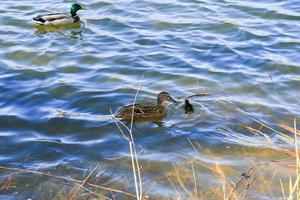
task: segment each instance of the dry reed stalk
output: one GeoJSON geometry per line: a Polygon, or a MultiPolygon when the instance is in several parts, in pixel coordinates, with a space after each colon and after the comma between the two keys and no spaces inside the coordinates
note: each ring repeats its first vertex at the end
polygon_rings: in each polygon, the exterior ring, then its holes
{"type": "Polygon", "coordinates": [[[87,185],[97,188],[112,192],[114,192],[127,195],[128,196],[136,198],[136,196],[130,193],[123,191],[111,188],[109,188],[105,187],[90,183],[87,183],[87,185]]]}
{"type": "MultiPolygon", "coordinates": [[[[270,161],[273,163],[284,167],[295,168],[296,168],[296,179],[294,183],[293,182],[291,177],[290,176],[289,187],[289,195],[288,199],[287,197],[282,183],[280,179],[281,186],[281,190],[283,195],[283,199],[291,200],[295,197],[296,199],[300,199],[300,160],[299,162],[300,153],[298,150],[298,142],[299,130],[297,130],[296,125],[296,121],[294,118],[294,128],[291,127],[283,124],[278,124],[279,127],[294,134],[294,138],[290,139],[290,136],[287,135],[276,130],[257,120],[254,120],[257,122],[261,124],[261,128],[263,126],[268,128],[269,129],[282,136],[286,139],[288,138],[289,142],[293,142],[295,150],[293,151],[289,150],[289,149],[277,146],[271,142],[270,143],[270,138],[265,134],[264,136],[266,140],[266,143],[262,143],[259,141],[257,142],[268,148],[270,148],[296,158],[296,165],[291,164],[289,163],[285,163],[277,161],[270,161]]],[[[256,135],[261,134],[263,134],[260,130],[249,127],[246,126],[247,129],[256,135]]],[[[226,135],[229,136],[229,135],[233,136],[233,134],[230,134],[227,130],[226,135]]],[[[238,138],[241,139],[243,138],[238,138]]]]}
{"type": "Polygon", "coordinates": [[[85,184],[87,181],[91,176],[97,168],[98,166],[97,164],[96,166],[90,173],[80,184],[75,190],[69,199],[69,200],[73,200],[75,199],[77,194],[80,190],[85,184]]]}
{"type": "MultiPolygon", "coordinates": [[[[209,170],[213,172],[213,174],[217,176],[221,176],[221,177],[223,176],[221,172],[220,174],[220,169],[215,166],[217,166],[216,162],[215,165],[212,167],[208,165],[203,163],[196,160],[195,161],[195,162],[203,167],[204,167],[209,170]]],[[[214,157],[212,153],[207,149],[204,149],[198,142],[194,142],[198,147],[200,149],[205,153],[214,159],[214,157]]],[[[187,138],[188,140],[195,152],[200,153],[200,152],[189,138],[187,138]]]]}
{"type": "Polygon", "coordinates": [[[175,174],[178,182],[181,187],[184,191],[191,199],[196,200],[198,199],[195,197],[196,195],[189,191],[185,186],[180,177],[179,173],[179,169],[174,166],[175,174]]]}
{"type": "Polygon", "coordinates": [[[83,189],[88,192],[96,196],[101,198],[102,199],[103,199],[114,200],[110,198],[100,194],[94,192],[90,190],[83,186],[82,189],[83,189]]]}
{"type": "MultiPolygon", "coordinates": [[[[36,171],[23,169],[17,168],[8,167],[0,166],[0,169],[15,171],[20,172],[26,173],[30,173],[39,175],[46,176],[50,177],[67,181],[75,183],[77,183],[81,184],[82,182],[82,180],[79,180],[71,178],[65,178],[67,177],[53,175],[49,173],[47,173],[36,171]]],[[[111,188],[105,187],[90,183],[86,182],[86,185],[88,185],[92,187],[97,188],[108,191],[113,192],[119,193],[122,194],[133,197],[135,198],[136,196],[127,192],[111,188]]]]}
{"type": "Polygon", "coordinates": [[[263,135],[265,138],[267,142],[268,143],[272,144],[272,141],[270,137],[266,134],[262,132],[258,129],[253,128],[249,126],[244,126],[246,129],[258,136],[261,135],[263,135]]]}
{"type": "MultiPolygon", "coordinates": [[[[300,181],[300,163],[298,149],[298,142],[297,131],[296,120],[294,117],[294,130],[295,144],[296,162],[296,178],[295,182],[291,187],[291,183],[290,186],[290,195],[288,199],[288,200],[292,200],[295,195],[296,197],[296,199],[300,199],[300,181]]],[[[290,179],[291,181],[291,178],[290,179]]]]}
{"type": "Polygon", "coordinates": [[[247,117],[252,120],[256,122],[261,125],[261,126],[266,128],[274,132],[275,133],[276,133],[286,139],[287,141],[292,142],[293,142],[294,138],[291,137],[286,134],[283,133],[271,127],[259,120],[252,116],[249,116],[247,112],[242,108],[231,101],[227,99],[223,100],[225,101],[219,100],[218,102],[222,103],[226,102],[234,107],[236,111],[240,112],[241,113],[246,114],[247,117]]]}
{"type": "Polygon", "coordinates": [[[283,200],[287,199],[286,198],[285,192],[282,181],[280,178],[280,184],[283,197],[283,200]]]}
{"type": "MultiPolygon", "coordinates": [[[[190,179],[197,188],[197,190],[193,189],[194,190],[189,190],[185,185],[185,181],[181,178],[184,174],[189,172],[182,173],[178,167],[174,165],[174,174],[178,184],[187,195],[190,199],[196,200],[201,199],[206,199],[202,197],[204,196],[202,189],[199,193],[196,180],[193,174],[196,172],[192,172],[191,171],[192,175],[189,174],[190,179]],[[199,198],[199,194],[201,194],[200,196],[199,198]]],[[[213,167],[211,167],[205,164],[196,161],[192,161],[205,167],[212,171],[214,175],[216,175],[221,181],[220,185],[222,188],[222,192],[220,192],[220,190],[216,188],[207,189],[206,192],[209,191],[212,193],[217,194],[220,198],[225,200],[226,199],[226,195],[227,187],[230,187],[230,185],[226,180],[224,172],[215,164],[213,167]]],[[[176,191],[177,197],[181,197],[179,193],[176,189],[174,185],[174,184],[169,177],[167,177],[169,182],[170,182],[175,191],[176,191]]],[[[189,164],[191,165],[191,162],[189,158],[189,164]]],[[[193,170],[193,166],[192,168],[191,170],[193,170]]]]}
{"type": "Polygon", "coordinates": [[[289,131],[289,132],[297,135],[300,136],[300,130],[295,129],[297,130],[294,129],[294,128],[284,124],[278,124],[278,126],[285,130],[289,131]]]}
{"type": "Polygon", "coordinates": [[[118,129],[123,136],[128,142],[129,146],[131,161],[132,168],[134,179],[135,188],[136,196],[137,200],[142,200],[143,194],[142,182],[140,168],[138,158],[134,141],[132,129],[133,129],[134,115],[134,111],[136,100],[140,90],[141,90],[141,84],[143,77],[142,77],[135,95],[133,100],[133,104],[131,118],[130,127],[129,127],[122,122],[114,116],[111,110],[110,110],[112,117],[118,129]],[[129,136],[126,135],[118,123],[120,123],[125,129],[128,132],[129,136]]]}
{"type": "Polygon", "coordinates": [[[284,153],[294,157],[296,157],[296,154],[297,152],[292,151],[285,148],[282,148],[278,146],[274,145],[270,137],[263,133],[259,130],[248,126],[244,126],[246,129],[255,134],[255,135],[260,134],[264,135],[265,139],[266,139],[266,143],[263,143],[260,141],[257,142],[259,143],[267,148],[270,148],[276,150],[276,151],[284,153]]]}
{"type": "Polygon", "coordinates": [[[13,180],[12,182],[13,177],[19,173],[20,172],[12,172],[1,185],[0,188],[0,190],[4,189],[15,188],[17,187],[13,185],[13,180]]]}
{"type": "MultiPolygon", "coordinates": [[[[139,82],[139,86],[136,92],[133,102],[132,113],[131,118],[130,129],[129,134],[130,132],[130,139],[129,143],[131,146],[131,150],[129,151],[133,152],[133,153],[131,157],[134,175],[135,176],[135,180],[136,190],[138,190],[137,194],[138,200],[141,200],[142,198],[142,182],[141,177],[139,164],[138,159],[134,142],[132,131],[134,119],[134,114],[136,99],[138,95],[140,90],[141,90],[141,81],[139,82]],[[137,170],[138,181],[135,172],[137,170]],[[137,188],[137,184],[139,184],[139,189],[137,188]]],[[[144,78],[142,76],[141,80],[144,78]]]]}
{"type": "MultiPolygon", "coordinates": [[[[237,134],[232,134],[231,132],[224,128],[219,128],[219,129],[223,135],[227,136],[228,137],[230,136],[237,139],[241,141],[244,141],[252,144],[254,140],[253,139],[253,138],[246,137],[242,137],[237,134]]],[[[255,144],[259,144],[263,146],[267,146],[265,145],[269,144],[264,141],[259,140],[255,141],[257,143],[255,144]]]]}
{"type": "MultiPolygon", "coordinates": [[[[257,179],[253,175],[258,168],[271,164],[266,162],[262,163],[258,163],[249,168],[243,175],[240,179],[239,181],[232,185],[231,183],[226,180],[226,176],[224,172],[220,166],[216,163],[212,166],[210,166],[204,163],[199,162],[196,160],[195,162],[200,165],[210,170],[220,181],[220,185],[222,192],[220,193],[218,189],[214,190],[216,194],[218,194],[222,199],[227,200],[238,199],[238,200],[246,198],[247,192],[246,192],[249,188],[255,181],[257,179]],[[246,188],[240,193],[236,193],[237,189],[241,187],[244,184],[242,183],[246,183],[246,188]],[[250,182],[250,178],[251,176],[251,180],[250,182]]],[[[198,142],[193,142],[188,138],[187,138],[192,147],[195,151],[200,153],[199,149],[207,155],[211,157],[211,160],[215,160],[214,156],[208,149],[204,149],[198,142]]]]}
{"type": "Polygon", "coordinates": [[[198,189],[197,184],[196,177],[194,167],[193,160],[190,160],[191,165],[193,174],[194,187],[194,191],[196,199],[198,199],[198,192],[197,187],[198,189]]]}
{"type": "Polygon", "coordinates": [[[279,161],[275,160],[270,161],[274,164],[278,165],[279,166],[287,168],[291,168],[296,169],[297,166],[294,164],[292,164],[288,162],[279,161]]]}
{"type": "Polygon", "coordinates": [[[166,176],[168,180],[172,186],[177,195],[177,198],[180,199],[181,199],[181,195],[180,194],[176,188],[174,184],[169,177],[170,176],[166,176]]]}
{"type": "MultiPolygon", "coordinates": [[[[255,142],[260,145],[266,148],[275,150],[279,152],[284,153],[291,156],[296,157],[296,153],[293,151],[271,144],[267,141],[256,140],[255,142]]],[[[223,128],[220,128],[220,131],[226,136],[230,136],[236,138],[241,141],[252,142],[253,144],[253,140],[250,140],[239,136],[235,134],[233,134],[227,130],[223,128]]],[[[300,155],[299,152],[298,154],[300,155]]]]}
{"type": "MultiPolygon", "coordinates": [[[[273,163],[285,167],[296,167],[296,179],[294,184],[290,176],[289,187],[289,195],[288,200],[292,200],[293,198],[300,199],[300,163],[299,159],[300,157],[300,153],[298,150],[298,144],[297,135],[300,135],[300,131],[296,127],[296,121],[294,118],[294,128],[282,124],[278,124],[279,127],[294,134],[294,138],[273,128],[258,120],[251,116],[247,116],[251,119],[261,125],[259,129],[255,129],[251,127],[247,126],[245,128],[250,131],[256,135],[261,135],[265,137],[265,142],[257,141],[257,143],[280,152],[285,153],[291,156],[296,157],[296,165],[292,165],[288,163],[281,163],[274,161],[269,162],[271,163],[259,163],[258,166],[251,167],[246,174],[248,177],[249,170],[254,170],[253,168],[261,167],[262,166],[273,163]],[[295,152],[288,149],[277,146],[274,144],[269,136],[261,131],[262,126],[268,129],[281,136],[282,136],[283,141],[293,142],[295,147],[295,152]]],[[[233,186],[231,190],[225,199],[228,200],[234,198],[234,193],[241,184],[242,182],[246,181],[245,175],[235,184],[233,186]]],[[[243,138],[236,135],[232,134],[228,131],[224,129],[221,129],[223,134],[227,136],[231,136],[243,141],[251,142],[247,138],[243,138]]],[[[231,102],[226,101],[235,106],[236,110],[243,113],[247,113],[243,109],[231,102]]],[[[283,194],[284,200],[287,199],[282,182],[281,183],[281,189],[283,194]]],[[[226,184],[221,177],[221,182],[225,196],[225,188],[226,184]]],[[[251,182],[247,183],[247,189],[253,184],[256,179],[256,176],[251,182]]],[[[198,152],[198,150],[192,142],[188,139],[191,145],[196,152],[198,152]]],[[[213,173],[220,174],[221,171],[217,169],[213,169],[213,173]]],[[[246,191],[244,191],[244,199],[246,196],[246,191]]],[[[208,165],[204,165],[205,167],[210,168],[208,165]]]]}
{"type": "MultiPolygon", "coordinates": [[[[191,164],[193,176],[194,187],[197,187],[197,183],[195,175],[194,166],[193,162],[194,163],[195,162],[201,166],[204,167],[209,170],[215,175],[220,178],[221,182],[222,190],[223,192],[221,193],[216,189],[213,188],[211,189],[213,193],[216,193],[224,198],[224,190],[226,187],[224,183],[226,183],[224,174],[220,168],[219,169],[216,163],[213,167],[212,167],[207,164],[200,162],[197,160],[192,160],[183,156],[186,160],[187,159],[191,164]]],[[[195,144],[188,138],[187,139],[196,153],[201,153],[199,150],[199,149],[210,156],[213,156],[211,152],[207,149],[204,149],[198,142],[194,142],[195,144]],[[197,147],[195,146],[196,144],[197,146],[197,147]]],[[[198,199],[198,191],[194,189],[195,198],[198,199]]],[[[179,182],[182,188],[183,183],[181,183],[179,182]]],[[[179,180],[180,182],[180,180],[177,176],[177,180],[179,180]]],[[[183,190],[187,190],[186,188],[183,190]]]]}
{"type": "MultiPolygon", "coordinates": [[[[242,178],[236,183],[233,186],[231,190],[226,198],[226,200],[230,200],[231,199],[231,195],[240,187],[243,182],[248,180],[255,172],[255,169],[256,171],[258,167],[259,168],[270,164],[265,162],[263,163],[258,163],[251,167],[244,173],[243,174],[242,178]]],[[[251,186],[256,179],[255,176],[251,183],[247,185],[247,189],[251,186]]]]}

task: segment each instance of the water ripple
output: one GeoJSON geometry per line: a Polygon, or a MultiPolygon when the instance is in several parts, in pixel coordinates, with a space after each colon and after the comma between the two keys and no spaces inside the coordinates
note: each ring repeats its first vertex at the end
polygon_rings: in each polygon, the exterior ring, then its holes
{"type": "MultiPolygon", "coordinates": [[[[294,116],[299,121],[300,110],[299,106],[300,42],[299,30],[300,10],[297,0],[252,2],[237,0],[211,1],[203,0],[184,0],[146,1],[142,0],[120,1],[107,0],[103,1],[92,0],[84,3],[87,10],[78,12],[82,19],[80,23],[61,29],[54,28],[34,29],[32,18],[38,14],[53,11],[68,11],[70,2],[63,2],[55,0],[50,3],[45,1],[38,4],[32,0],[26,0],[22,4],[9,0],[0,8],[0,49],[0,112],[0,165],[21,167],[54,172],[66,176],[82,178],[84,171],[96,163],[101,163],[101,182],[112,187],[133,189],[127,142],[118,131],[110,115],[110,109],[114,112],[118,111],[122,106],[131,103],[142,76],[142,86],[137,101],[156,102],[156,94],[162,91],[168,91],[177,99],[199,92],[209,92],[211,96],[191,99],[195,109],[194,114],[186,115],[183,110],[183,102],[168,105],[169,114],[161,124],[147,122],[134,124],[134,135],[144,176],[154,184],[151,195],[158,198],[174,198],[174,193],[163,179],[171,173],[174,164],[183,162],[183,157],[192,156],[205,164],[211,164],[216,161],[201,153],[195,153],[191,147],[188,138],[219,155],[218,164],[241,171],[250,165],[248,157],[253,152],[259,151],[257,161],[265,161],[269,152],[253,142],[252,135],[248,135],[242,127],[246,125],[257,127],[254,118],[269,124],[284,123],[289,124],[294,116]],[[221,129],[225,129],[244,139],[242,143],[235,138],[225,137],[221,129]],[[242,107],[244,111],[238,111],[234,105],[242,107]],[[122,157],[116,160],[105,158],[122,157]]],[[[20,199],[37,197],[48,192],[44,191],[52,182],[39,178],[22,176],[16,181],[27,182],[28,186],[17,184],[20,199]],[[43,191],[38,185],[46,185],[43,191]]],[[[201,169],[199,176],[214,185],[216,179],[201,169]]],[[[254,190],[257,199],[272,198],[254,190]]],[[[8,192],[0,198],[10,199],[14,193],[8,192]]],[[[2,179],[7,175],[3,172],[2,179]]]]}

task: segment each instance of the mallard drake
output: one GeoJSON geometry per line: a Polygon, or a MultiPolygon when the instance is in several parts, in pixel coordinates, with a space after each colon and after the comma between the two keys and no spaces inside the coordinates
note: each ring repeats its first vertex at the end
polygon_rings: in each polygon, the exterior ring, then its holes
{"type": "Polygon", "coordinates": [[[128,121],[132,119],[132,110],[134,106],[134,114],[133,119],[136,120],[152,120],[161,119],[166,116],[167,112],[166,107],[166,102],[169,101],[176,103],[176,100],[175,100],[171,97],[169,93],[165,92],[162,92],[157,95],[157,104],[145,103],[133,104],[122,107],[124,108],[115,116],[120,119],[128,121]]]}
{"type": "Polygon", "coordinates": [[[73,4],[70,10],[70,15],[63,13],[57,13],[42,15],[35,17],[33,19],[36,23],[37,26],[49,25],[58,26],[71,24],[76,22],[80,20],[79,16],[77,15],[77,11],[83,8],[78,4],[73,4]]]}
{"type": "Polygon", "coordinates": [[[193,105],[191,104],[190,104],[189,100],[186,99],[185,102],[185,106],[184,104],[185,113],[187,114],[195,112],[194,111],[193,105]]]}

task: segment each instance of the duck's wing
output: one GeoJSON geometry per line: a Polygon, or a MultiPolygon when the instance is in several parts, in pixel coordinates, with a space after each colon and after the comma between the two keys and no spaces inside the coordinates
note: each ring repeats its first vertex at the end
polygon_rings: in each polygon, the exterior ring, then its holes
{"type": "Polygon", "coordinates": [[[49,24],[54,25],[60,25],[69,24],[74,22],[74,20],[70,15],[63,13],[51,13],[53,14],[41,15],[40,15],[32,19],[38,24],[41,25],[45,25],[49,24]]]}
{"type": "MultiPolygon", "coordinates": [[[[146,118],[147,117],[155,117],[159,114],[159,109],[156,105],[152,104],[134,104],[134,118],[138,118],[142,117],[146,118]]],[[[127,105],[123,107],[123,108],[117,115],[118,118],[126,119],[130,119],[132,115],[133,104],[129,105],[127,105]]]]}
{"type": "Polygon", "coordinates": [[[49,21],[53,21],[58,19],[62,19],[66,17],[68,17],[68,15],[64,13],[51,13],[53,14],[39,15],[38,16],[33,18],[34,21],[42,21],[40,22],[49,21]]]}
{"type": "Polygon", "coordinates": [[[148,104],[132,104],[124,106],[123,109],[123,110],[127,109],[125,110],[131,110],[131,112],[134,105],[134,112],[137,113],[146,113],[150,110],[152,110],[155,106],[156,108],[156,105],[147,103],[148,104]]]}

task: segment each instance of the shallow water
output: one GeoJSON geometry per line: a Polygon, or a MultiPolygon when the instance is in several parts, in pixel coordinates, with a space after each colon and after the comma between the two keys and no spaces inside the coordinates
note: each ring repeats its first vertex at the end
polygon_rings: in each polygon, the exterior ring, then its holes
{"type": "MultiPolygon", "coordinates": [[[[252,2],[239,0],[212,1],[208,0],[118,1],[109,0],[80,2],[88,9],[79,12],[82,19],[80,24],[62,29],[35,29],[31,17],[47,12],[68,11],[72,1],[41,1],[37,4],[34,0],[18,1],[7,0],[0,3],[0,95],[0,165],[47,172],[66,177],[82,179],[98,164],[97,172],[100,176],[99,185],[134,193],[134,184],[127,141],[122,137],[110,115],[110,109],[115,113],[123,105],[131,103],[141,82],[142,86],[137,101],[155,102],[157,93],[167,91],[177,99],[197,93],[210,93],[205,97],[195,97],[190,100],[196,111],[190,115],[185,114],[181,103],[168,105],[169,112],[162,124],[148,123],[135,123],[133,129],[146,194],[153,199],[169,199],[181,194],[183,199],[189,198],[181,187],[175,192],[168,179],[174,172],[174,166],[186,162],[185,157],[191,157],[207,164],[217,163],[223,167],[234,182],[238,181],[241,173],[247,170],[253,162],[263,162],[285,159],[286,155],[266,149],[256,142],[255,136],[243,127],[250,126],[259,129],[260,125],[255,119],[278,129],[278,122],[293,126],[293,117],[299,122],[300,76],[300,5],[298,0],[252,2]],[[212,158],[203,153],[196,153],[187,138],[210,150],[216,157],[212,158]],[[222,134],[224,129],[244,140],[222,134]]],[[[74,184],[52,178],[25,173],[15,174],[7,170],[1,170],[1,182],[11,175],[14,187],[0,190],[0,199],[59,199],[70,196],[74,184]]],[[[265,180],[274,180],[274,186],[264,191],[257,183],[249,192],[248,199],[276,199],[281,196],[279,177],[286,180],[293,170],[282,168],[270,167],[265,180]],[[278,178],[274,178],[274,171],[278,178]]],[[[205,169],[198,167],[196,171],[199,187],[216,186],[218,179],[205,169]]],[[[280,137],[265,128],[264,132],[280,145],[287,146],[280,137]]],[[[78,198],[97,198],[82,190],[78,198]]],[[[111,198],[111,193],[99,190],[103,194],[111,198]]],[[[116,193],[116,198],[125,199],[116,193]]]]}

